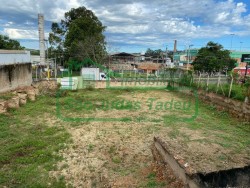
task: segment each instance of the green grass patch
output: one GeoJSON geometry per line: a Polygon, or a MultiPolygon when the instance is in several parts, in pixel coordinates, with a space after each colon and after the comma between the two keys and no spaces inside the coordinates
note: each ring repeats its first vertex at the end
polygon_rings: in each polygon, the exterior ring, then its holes
{"type": "Polygon", "coordinates": [[[5,94],[0,94],[0,100],[7,100],[11,99],[14,95],[15,94],[9,93],[3,93],[5,94]]]}
{"type": "MultiPolygon", "coordinates": [[[[58,155],[58,151],[65,148],[65,144],[70,142],[69,135],[63,126],[83,126],[88,125],[89,131],[92,129],[88,121],[84,122],[65,122],[57,118],[57,99],[59,104],[66,107],[68,99],[83,101],[91,101],[96,104],[104,100],[110,101],[114,100],[118,100],[127,95],[133,96],[143,93],[147,97],[149,91],[131,90],[86,89],[73,92],[69,92],[65,95],[61,95],[57,98],[54,96],[41,96],[34,102],[30,101],[24,106],[16,110],[11,110],[5,115],[0,115],[0,187],[65,187],[65,180],[64,176],[59,177],[58,180],[49,177],[49,171],[55,170],[57,162],[62,158],[58,155]]],[[[210,144],[218,144],[234,153],[243,151],[246,152],[250,144],[250,128],[249,123],[240,122],[236,119],[232,118],[225,112],[218,112],[215,107],[200,103],[198,110],[198,117],[192,121],[180,121],[178,117],[190,116],[191,112],[175,111],[171,111],[171,115],[166,115],[162,118],[158,111],[149,113],[145,112],[134,118],[134,122],[142,122],[142,125],[147,120],[152,120],[149,126],[143,126],[140,128],[145,134],[145,136],[151,135],[156,132],[167,130],[166,136],[184,143],[194,141],[210,144]],[[198,138],[195,140],[191,140],[191,131],[203,133],[204,138],[198,138]],[[186,134],[185,129],[190,129],[186,134]]],[[[110,155],[110,161],[114,167],[121,168],[124,159],[116,154],[117,148],[113,145],[107,151],[110,155]]],[[[83,109],[65,108],[66,113],[74,117],[81,117],[81,113],[86,114],[96,114],[98,110],[87,111],[83,109]]],[[[147,181],[144,187],[162,187],[161,183],[157,182],[154,174],[147,176],[147,181]]],[[[187,96],[173,92],[172,96],[184,100],[187,96]]],[[[95,152],[95,145],[89,144],[86,149],[89,152],[95,152]]],[[[126,134],[119,130],[118,124],[112,128],[115,130],[117,135],[126,134]]],[[[97,135],[96,139],[100,139],[107,135],[104,129],[102,133],[97,135]]],[[[131,172],[127,169],[121,169],[121,173],[126,174],[131,172]]],[[[226,160],[224,155],[220,155],[217,160],[226,160]]],[[[130,121],[130,117],[124,119],[122,123],[130,121]]],[[[164,95],[167,91],[159,90],[160,94],[164,95]]],[[[195,99],[190,96],[193,104],[195,99]]],[[[66,164],[61,168],[68,168],[66,164]]],[[[132,132],[128,128],[126,132],[132,132]]]]}
{"type": "Polygon", "coordinates": [[[57,161],[63,159],[57,154],[59,150],[63,149],[69,140],[69,135],[63,127],[57,126],[50,127],[46,125],[46,120],[39,119],[45,112],[51,114],[51,116],[55,116],[53,108],[55,104],[53,98],[42,96],[35,102],[31,102],[19,109],[10,111],[7,115],[0,114],[0,187],[65,187],[64,179],[57,180],[53,178],[49,177],[49,171],[55,170],[57,161]]]}
{"type": "Polygon", "coordinates": [[[146,187],[149,188],[157,188],[166,186],[166,183],[164,182],[160,182],[156,180],[156,175],[155,173],[151,173],[147,176],[147,180],[146,187]]]}
{"type": "Polygon", "coordinates": [[[115,156],[112,158],[112,162],[118,164],[119,164],[123,161],[122,160],[119,156],[115,156]]]}
{"type": "Polygon", "coordinates": [[[92,152],[94,149],[95,145],[91,144],[89,144],[87,150],[89,151],[87,152],[92,152]]]}

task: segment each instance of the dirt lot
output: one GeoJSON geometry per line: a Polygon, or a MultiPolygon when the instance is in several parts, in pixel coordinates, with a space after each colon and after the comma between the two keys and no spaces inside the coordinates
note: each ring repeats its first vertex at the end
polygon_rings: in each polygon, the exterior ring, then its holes
{"type": "Polygon", "coordinates": [[[153,141],[154,136],[161,137],[169,146],[172,153],[188,162],[190,166],[197,171],[202,172],[208,172],[235,167],[241,167],[250,164],[250,140],[249,135],[250,131],[249,124],[238,121],[229,117],[224,113],[215,111],[214,107],[209,107],[202,104],[197,105],[195,99],[191,100],[180,94],[163,90],[146,91],[120,90],[106,90],[87,90],[69,93],[66,97],[59,98],[56,107],[58,110],[57,116],[50,116],[46,118],[47,122],[51,126],[55,126],[59,124],[65,127],[72,137],[72,143],[65,149],[60,151],[60,154],[64,159],[57,164],[57,169],[49,174],[58,178],[65,179],[68,186],[79,187],[171,187],[176,187],[178,183],[172,176],[167,179],[160,178],[159,171],[159,167],[154,163],[150,147],[153,141]],[[192,120],[192,115],[194,117],[198,108],[198,116],[192,120]],[[58,114],[62,120],[57,119],[58,114]]]}

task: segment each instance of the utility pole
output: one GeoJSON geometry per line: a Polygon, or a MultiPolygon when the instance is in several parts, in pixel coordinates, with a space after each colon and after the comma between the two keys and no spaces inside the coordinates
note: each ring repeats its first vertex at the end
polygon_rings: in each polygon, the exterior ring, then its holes
{"type": "Polygon", "coordinates": [[[190,61],[190,47],[194,45],[191,45],[193,44],[189,45],[188,52],[188,60],[187,63],[188,61],[187,66],[186,70],[188,70],[188,68],[190,61]]]}
{"type": "MultiPolygon", "coordinates": [[[[168,45],[166,45],[166,56],[165,60],[166,62],[165,63],[167,64],[168,51],[168,45]]],[[[163,57],[164,57],[164,56],[163,55],[163,57]]]]}
{"type": "Polygon", "coordinates": [[[43,66],[45,63],[45,51],[44,47],[45,49],[44,38],[45,38],[44,35],[44,15],[42,14],[38,14],[38,24],[39,38],[39,42],[40,58],[40,62],[43,66]]]}
{"type": "Polygon", "coordinates": [[[244,83],[246,83],[246,81],[248,70],[248,62],[246,62],[246,66],[244,78],[244,83]]]}
{"type": "Polygon", "coordinates": [[[47,58],[46,58],[48,62],[49,56],[48,47],[49,49],[48,44],[48,40],[46,39],[43,40],[46,42],[46,52],[47,58]]]}
{"type": "Polygon", "coordinates": [[[48,40],[46,39],[43,40],[46,42],[46,47],[47,49],[46,50],[47,54],[46,52],[47,55],[45,59],[46,59],[47,67],[48,74],[47,75],[49,80],[50,76],[50,72],[49,63],[48,48],[48,40]]]}

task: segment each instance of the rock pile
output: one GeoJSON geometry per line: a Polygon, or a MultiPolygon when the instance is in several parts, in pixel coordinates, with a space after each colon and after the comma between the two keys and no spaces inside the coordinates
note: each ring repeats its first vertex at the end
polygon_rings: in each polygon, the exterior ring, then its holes
{"type": "Polygon", "coordinates": [[[9,99],[0,99],[0,114],[5,113],[6,113],[8,109],[16,109],[20,107],[21,105],[25,105],[27,102],[27,100],[34,101],[36,100],[36,96],[40,93],[39,92],[38,88],[31,86],[27,87],[19,88],[11,93],[11,95],[14,95],[9,99]]]}
{"type": "Polygon", "coordinates": [[[4,100],[0,99],[0,114],[3,113],[7,112],[7,102],[4,100]]]}

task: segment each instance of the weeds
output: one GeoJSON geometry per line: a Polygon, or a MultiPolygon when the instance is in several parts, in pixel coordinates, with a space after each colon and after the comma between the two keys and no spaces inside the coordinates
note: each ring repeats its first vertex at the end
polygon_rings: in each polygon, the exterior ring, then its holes
{"type": "Polygon", "coordinates": [[[150,173],[147,177],[148,181],[146,185],[147,188],[157,188],[166,186],[166,183],[164,182],[158,182],[156,179],[156,174],[154,173],[150,173]]]}
{"type": "Polygon", "coordinates": [[[121,163],[122,161],[120,157],[119,156],[115,156],[112,158],[112,162],[116,163],[117,164],[121,163]]]}
{"type": "Polygon", "coordinates": [[[87,150],[89,151],[87,152],[92,152],[94,149],[95,145],[89,144],[87,150]]]}

